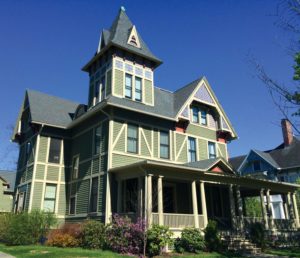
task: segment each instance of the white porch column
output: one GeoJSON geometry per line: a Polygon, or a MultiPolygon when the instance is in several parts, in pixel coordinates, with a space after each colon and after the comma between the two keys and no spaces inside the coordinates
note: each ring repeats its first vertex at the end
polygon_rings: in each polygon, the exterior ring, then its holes
{"type": "Polygon", "coordinates": [[[272,231],[274,228],[274,223],[272,209],[271,204],[270,191],[269,188],[266,192],[267,201],[267,205],[268,211],[269,219],[270,225],[269,223],[269,227],[272,231]]]}
{"type": "Polygon", "coordinates": [[[118,180],[117,199],[117,213],[121,213],[122,207],[122,181],[120,180],[118,180]]]}
{"type": "Polygon", "coordinates": [[[240,188],[239,186],[236,186],[236,192],[238,207],[239,223],[240,230],[243,231],[243,223],[244,225],[243,216],[243,205],[241,197],[240,188]]]}
{"type": "Polygon", "coordinates": [[[260,193],[260,197],[262,210],[262,216],[264,220],[265,229],[268,230],[269,228],[268,218],[267,214],[266,209],[264,198],[264,189],[261,189],[260,193]]]}
{"type": "Polygon", "coordinates": [[[201,202],[202,212],[204,223],[204,227],[205,229],[208,223],[207,211],[206,200],[205,191],[204,182],[202,181],[200,181],[200,188],[201,202]]]}
{"type": "Polygon", "coordinates": [[[230,208],[231,218],[232,228],[235,229],[236,227],[236,220],[235,203],[233,191],[233,186],[231,183],[229,186],[229,194],[230,208]]]}
{"type": "Polygon", "coordinates": [[[158,216],[159,225],[163,225],[164,224],[163,219],[163,191],[162,180],[163,176],[159,176],[158,179],[157,183],[158,199],[158,214],[159,218],[158,216]]]}
{"type": "Polygon", "coordinates": [[[199,228],[199,224],[198,211],[197,198],[196,187],[196,183],[194,180],[191,185],[192,187],[192,196],[193,210],[194,218],[195,228],[199,228]]]}
{"type": "Polygon", "coordinates": [[[294,214],[295,224],[296,228],[299,228],[300,226],[299,217],[298,210],[297,206],[296,193],[292,193],[292,198],[293,204],[294,214]]]}
{"type": "Polygon", "coordinates": [[[138,200],[137,213],[139,214],[137,214],[139,218],[142,218],[143,214],[143,194],[142,177],[138,177],[138,200]]]}
{"type": "Polygon", "coordinates": [[[112,218],[111,205],[111,184],[110,173],[107,173],[106,178],[106,205],[105,220],[105,224],[109,224],[110,223],[112,218]]]}
{"type": "Polygon", "coordinates": [[[152,176],[153,176],[152,174],[148,174],[147,177],[147,226],[150,227],[152,223],[152,176]]]}

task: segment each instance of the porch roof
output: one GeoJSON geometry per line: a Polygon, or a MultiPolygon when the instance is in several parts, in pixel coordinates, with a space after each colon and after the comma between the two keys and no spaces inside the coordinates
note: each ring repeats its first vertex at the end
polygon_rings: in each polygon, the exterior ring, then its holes
{"type": "MultiPolygon", "coordinates": [[[[254,178],[226,172],[215,172],[208,169],[196,167],[187,166],[186,164],[175,164],[164,162],[149,160],[143,160],[143,161],[124,166],[113,168],[108,171],[115,174],[116,174],[122,178],[130,177],[134,177],[141,176],[146,174],[161,175],[165,176],[167,178],[171,178],[183,180],[201,180],[212,183],[231,184],[240,186],[244,188],[260,190],[261,189],[269,189],[274,192],[279,193],[283,193],[294,192],[300,188],[300,186],[296,184],[287,183],[283,182],[276,182],[264,179],[254,178]]],[[[216,161],[211,167],[218,163],[223,161],[221,159],[216,161]]]]}

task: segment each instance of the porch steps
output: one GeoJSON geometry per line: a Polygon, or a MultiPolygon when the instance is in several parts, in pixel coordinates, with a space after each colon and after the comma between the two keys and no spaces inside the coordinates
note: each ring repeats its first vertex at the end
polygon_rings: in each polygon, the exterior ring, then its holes
{"type": "Polygon", "coordinates": [[[261,253],[261,248],[259,248],[254,244],[252,243],[242,235],[238,234],[223,234],[225,235],[221,235],[221,239],[224,244],[227,248],[228,251],[232,251],[242,253],[252,254],[256,254],[261,253]]]}

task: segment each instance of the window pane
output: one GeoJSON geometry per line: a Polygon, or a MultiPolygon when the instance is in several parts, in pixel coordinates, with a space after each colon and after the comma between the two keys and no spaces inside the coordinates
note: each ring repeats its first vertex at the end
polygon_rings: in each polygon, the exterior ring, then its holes
{"type": "Polygon", "coordinates": [[[45,198],[50,198],[55,199],[56,195],[56,186],[54,185],[46,185],[45,194],[45,198]]]}
{"type": "Polygon", "coordinates": [[[75,197],[71,197],[70,200],[70,214],[75,214],[75,197]]]}
{"type": "Polygon", "coordinates": [[[140,92],[136,92],[135,94],[135,98],[137,101],[141,101],[141,93],[140,92]]]}
{"type": "Polygon", "coordinates": [[[206,125],[207,123],[207,114],[205,110],[201,110],[201,124],[206,125]]]}
{"type": "Polygon", "coordinates": [[[216,148],[215,143],[209,142],[208,145],[209,154],[209,158],[216,158],[216,148]]]}
{"type": "Polygon", "coordinates": [[[51,138],[50,145],[49,155],[48,162],[55,163],[59,163],[60,161],[60,150],[61,140],[53,138],[51,138]]]}
{"type": "Polygon", "coordinates": [[[195,151],[196,149],[196,143],[194,138],[189,137],[189,149],[195,151]]]}
{"type": "Polygon", "coordinates": [[[128,137],[137,138],[137,127],[132,125],[128,125],[128,137]]]}
{"type": "Polygon", "coordinates": [[[94,154],[98,154],[100,153],[100,149],[101,135],[101,130],[100,126],[95,129],[94,142],[94,146],[95,146],[94,150],[94,154]]]}
{"type": "Polygon", "coordinates": [[[163,158],[169,158],[169,147],[167,146],[162,146],[164,145],[160,146],[160,157],[163,158]]]}
{"type": "Polygon", "coordinates": [[[191,151],[190,154],[190,158],[189,162],[195,162],[196,160],[196,152],[191,151]]]}
{"type": "Polygon", "coordinates": [[[142,82],[141,78],[137,77],[135,77],[135,89],[138,90],[142,90],[142,82]]]}
{"type": "Polygon", "coordinates": [[[92,179],[91,193],[90,206],[90,212],[96,212],[97,210],[97,205],[98,189],[98,177],[92,179]]]}
{"type": "Polygon", "coordinates": [[[165,144],[168,145],[169,143],[169,134],[166,132],[160,132],[160,142],[161,144],[165,144]]]}
{"type": "Polygon", "coordinates": [[[195,138],[189,137],[188,140],[188,161],[191,162],[195,162],[196,160],[196,142],[195,138]]]}
{"type": "Polygon", "coordinates": [[[54,212],[55,206],[55,200],[44,200],[44,205],[43,210],[47,211],[48,212],[54,212]]]}
{"type": "Polygon", "coordinates": [[[134,125],[128,125],[127,136],[127,150],[128,152],[132,152],[137,153],[138,134],[138,127],[134,125]]]}
{"type": "Polygon", "coordinates": [[[198,111],[199,111],[197,107],[193,107],[192,110],[192,121],[196,123],[200,122],[199,121],[199,115],[198,111]]]}
{"type": "Polygon", "coordinates": [[[130,139],[128,139],[128,152],[131,152],[136,153],[137,151],[137,144],[136,140],[130,139]]]}
{"type": "Polygon", "coordinates": [[[126,74],[125,79],[125,96],[129,98],[132,98],[132,76],[128,74],[126,74]]]}

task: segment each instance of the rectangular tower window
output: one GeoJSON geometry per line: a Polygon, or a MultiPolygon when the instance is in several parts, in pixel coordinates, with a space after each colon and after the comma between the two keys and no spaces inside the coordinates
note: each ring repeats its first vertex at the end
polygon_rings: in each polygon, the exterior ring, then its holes
{"type": "Polygon", "coordinates": [[[56,185],[50,184],[46,184],[44,199],[43,211],[44,210],[48,212],[53,212],[55,211],[56,193],[56,185]]]}
{"type": "Polygon", "coordinates": [[[61,139],[51,138],[50,142],[50,146],[49,153],[48,162],[55,163],[60,163],[60,159],[61,145],[61,139]]]}
{"type": "Polygon", "coordinates": [[[142,79],[138,77],[135,77],[135,100],[138,101],[142,101],[142,79]]]}
{"type": "Polygon", "coordinates": [[[95,128],[94,135],[94,153],[95,155],[100,153],[100,149],[101,135],[101,127],[99,126],[95,128]]]}
{"type": "Polygon", "coordinates": [[[199,111],[201,112],[201,124],[203,125],[207,125],[207,112],[204,110],[199,111]]]}
{"type": "Polygon", "coordinates": [[[195,162],[197,160],[196,155],[196,139],[191,137],[188,137],[188,161],[191,162],[195,162]]]}
{"type": "Polygon", "coordinates": [[[99,90],[100,84],[98,79],[95,83],[94,88],[94,105],[96,105],[99,101],[99,90]]]}
{"type": "Polygon", "coordinates": [[[72,178],[73,180],[78,178],[79,164],[79,156],[77,156],[73,158],[72,173],[72,178]]]}
{"type": "Polygon", "coordinates": [[[97,212],[97,207],[98,191],[98,177],[94,177],[96,178],[92,178],[91,192],[90,199],[90,212],[97,212]]]}
{"type": "Polygon", "coordinates": [[[125,96],[126,98],[130,98],[131,100],[132,96],[132,75],[128,74],[126,74],[125,77],[125,96]]]}
{"type": "Polygon", "coordinates": [[[27,163],[29,159],[32,152],[32,145],[30,141],[28,143],[27,141],[26,148],[26,163],[27,163]]]}
{"type": "Polygon", "coordinates": [[[212,142],[208,142],[208,149],[209,155],[209,159],[215,158],[217,157],[216,152],[216,144],[212,142]]]}
{"type": "Polygon", "coordinates": [[[137,153],[138,151],[138,127],[134,125],[128,125],[127,136],[127,151],[133,153],[137,153]]]}
{"type": "Polygon", "coordinates": [[[75,196],[71,196],[70,199],[70,201],[69,214],[74,215],[75,213],[76,202],[76,198],[75,196]]]}
{"type": "Polygon", "coordinates": [[[199,123],[199,109],[196,107],[192,107],[192,122],[197,123],[199,123]]]}
{"type": "Polygon", "coordinates": [[[168,159],[169,157],[169,133],[164,131],[161,131],[160,134],[160,158],[163,158],[168,159]]]}
{"type": "Polygon", "coordinates": [[[101,94],[100,101],[104,100],[105,96],[105,76],[106,75],[102,76],[101,81],[101,85],[100,86],[101,90],[101,94]]]}

